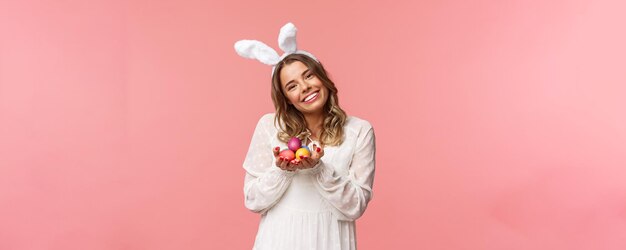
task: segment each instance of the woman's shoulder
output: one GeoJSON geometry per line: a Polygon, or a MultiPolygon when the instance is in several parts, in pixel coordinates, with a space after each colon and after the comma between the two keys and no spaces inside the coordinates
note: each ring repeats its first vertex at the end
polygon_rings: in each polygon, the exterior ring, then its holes
{"type": "Polygon", "coordinates": [[[272,124],[274,119],[275,113],[271,112],[273,113],[266,113],[262,115],[261,116],[258,121],[259,124],[265,125],[272,124]]]}
{"type": "Polygon", "coordinates": [[[269,113],[266,113],[261,116],[260,121],[273,121],[274,119],[275,113],[273,112],[269,113]]]}
{"type": "Polygon", "coordinates": [[[346,123],[345,126],[352,129],[359,130],[364,130],[366,131],[373,127],[371,123],[368,121],[362,118],[356,116],[348,115],[346,119],[346,123]]]}
{"type": "Polygon", "coordinates": [[[266,113],[262,115],[261,116],[258,121],[258,126],[261,126],[268,130],[275,129],[274,121],[275,113],[273,112],[271,113],[266,113]]]}
{"type": "Polygon", "coordinates": [[[353,116],[348,116],[346,120],[346,124],[344,127],[347,129],[344,129],[347,138],[351,138],[346,145],[349,145],[359,147],[356,145],[362,145],[363,141],[367,139],[369,134],[373,136],[374,131],[372,125],[369,121],[359,117],[353,116]]]}

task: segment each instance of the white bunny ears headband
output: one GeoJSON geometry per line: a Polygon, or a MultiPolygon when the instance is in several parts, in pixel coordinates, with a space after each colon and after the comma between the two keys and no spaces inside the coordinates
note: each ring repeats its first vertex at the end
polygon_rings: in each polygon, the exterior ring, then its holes
{"type": "Polygon", "coordinates": [[[257,40],[239,40],[234,45],[236,52],[242,57],[252,59],[256,59],[264,64],[273,66],[272,69],[272,76],[273,76],[276,65],[287,56],[291,54],[303,54],[308,56],[319,62],[317,58],[307,51],[297,49],[296,36],[297,29],[290,21],[280,29],[278,40],[279,47],[284,51],[283,55],[279,57],[278,53],[273,49],[264,43],[257,40]]]}

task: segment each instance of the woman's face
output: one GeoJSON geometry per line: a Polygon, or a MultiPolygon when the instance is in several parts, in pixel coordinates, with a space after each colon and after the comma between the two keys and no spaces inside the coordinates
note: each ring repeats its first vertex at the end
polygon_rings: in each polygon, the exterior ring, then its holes
{"type": "Polygon", "coordinates": [[[280,79],[285,96],[288,102],[294,106],[298,110],[304,114],[309,114],[323,112],[323,108],[328,98],[328,90],[317,76],[311,73],[306,65],[299,61],[295,61],[290,64],[284,65],[280,73],[280,79]]]}

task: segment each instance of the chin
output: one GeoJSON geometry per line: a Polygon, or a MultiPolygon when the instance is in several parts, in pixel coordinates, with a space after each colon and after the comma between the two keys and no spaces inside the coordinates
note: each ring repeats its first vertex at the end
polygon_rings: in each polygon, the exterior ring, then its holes
{"type": "Polygon", "coordinates": [[[314,106],[309,108],[310,109],[305,109],[299,110],[303,113],[314,113],[323,112],[324,104],[318,104],[314,106]]]}

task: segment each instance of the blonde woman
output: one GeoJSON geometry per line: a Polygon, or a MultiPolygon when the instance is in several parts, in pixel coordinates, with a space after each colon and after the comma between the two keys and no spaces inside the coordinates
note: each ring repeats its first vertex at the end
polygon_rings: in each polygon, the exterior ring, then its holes
{"type": "Polygon", "coordinates": [[[355,220],[362,216],[371,198],[375,167],[375,137],[373,128],[368,121],[346,114],[339,105],[337,88],[329,78],[321,63],[306,54],[294,53],[286,56],[274,67],[271,94],[276,111],[262,116],[256,126],[243,166],[246,171],[244,188],[245,206],[250,210],[262,215],[253,249],[261,250],[334,249],[356,249],[355,220]],[[287,148],[288,139],[297,137],[312,150],[310,157],[288,161],[279,156],[279,150],[287,148]]]}

